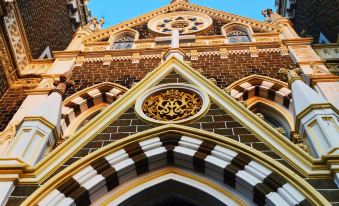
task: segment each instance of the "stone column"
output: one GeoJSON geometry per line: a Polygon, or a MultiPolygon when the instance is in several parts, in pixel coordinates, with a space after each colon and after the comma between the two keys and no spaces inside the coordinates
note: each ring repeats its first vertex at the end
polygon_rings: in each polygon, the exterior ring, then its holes
{"type": "Polygon", "coordinates": [[[302,136],[306,136],[313,155],[318,158],[325,154],[333,153],[335,154],[339,154],[339,143],[338,139],[339,135],[339,124],[338,120],[339,116],[335,107],[331,104],[321,95],[308,86],[302,79],[294,74],[290,70],[289,75],[289,83],[291,88],[294,105],[294,114],[296,122],[296,128],[302,136]]]}
{"type": "Polygon", "coordinates": [[[6,205],[6,204],[8,200],[8,198],[14,189],[14,183],[12,182],[0,182],[0,206],[2,206],[6,205]]]}
{"type": "MultiPolygon", "coordinates": [[[[296,124],[296,128],[303,137],[305,137],[309,146],[311,154],[317,158],[326,159],[330,157],[334,157],[339,155],[339,111],[321,95],[308,86],[294,71],[289,71],[289,86],[291,87],[294,106],[294,113],[296,124]]],[[[338,171],[339,165],[334,161],[329,162],[331,170],[335,176],[335,180],[339,187],[339,176],[338,171]]]]}
{"type": "Polygon", "coordinates": [[[37,108],[33,111],[28,114],[23,120],[20,126],[17,131],[16,135],[11,143],[7,152],[6,157],[10,157],[19,158],[27,164],[33,166],[43,158],[46,151],[54,146],[59,137],[61,132],[60,127],[61,116],[62,96],[58,91],[52,90],[51,94],[47,96],[37,108]]]}

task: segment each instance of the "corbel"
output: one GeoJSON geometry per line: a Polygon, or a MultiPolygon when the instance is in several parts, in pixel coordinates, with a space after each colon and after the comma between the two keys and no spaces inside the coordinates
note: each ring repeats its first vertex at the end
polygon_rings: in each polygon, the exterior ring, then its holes
{"type": "Polygon", "coordinates": [[[191,60],[191,61],[196,60],[198,60],[198,54],[197,50],[191,50],[190,54],[191,60]]]}
{"type": "Polygon", "coordinates": [[[281,45],[280,48],[280,52],[281,56],[284,56],[289,55],[289,51],[287,47],[285,45],[281,45]]]}
{"type": "Polygon", "coordinates": [[[220,58],[223,59],[227,59],[228,58],[228,54],[229,54],[227,49],[225,48],[220,48],[220,58]]]}
{"type": "Polygon", "coordinates": [[[132,58],[132,63],[137,64],[140,62],[140,53],[133,53],[132,58]]]}
{"type": "Polygon", "coordinates": [[[111,64],[112,59],[111,55],[105,55],[103,61],[103,65],[108,66],[111,64]]]}
{"type": "Polygon", "coordinates": [[[258,57],[259,52],[256,47],[251,47],[249,48],[250,54],[250,56],[253,57],[258,57]]]}
{"type": "Polygon", "coordinates": [[[75,61],[75,66],[77,66],[81,67],[83,64],[85,60],[85,57],[83,56],[78,56],[75,61]]]}

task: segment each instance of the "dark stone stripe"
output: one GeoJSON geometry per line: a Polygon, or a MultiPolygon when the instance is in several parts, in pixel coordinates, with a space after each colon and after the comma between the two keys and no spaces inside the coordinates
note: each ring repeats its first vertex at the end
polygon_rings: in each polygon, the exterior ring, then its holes
{"type": "Polygon", "coordinates": [[[263,183],[259,183],[255,185],[253,191],[253,201],[258,205],[265,205],[266,201],[266,195],[272,192],[276,192],[263,183]]]}
{"type": "Polygon", "coordinates": [[[108,191],[112,190],[113,189],[119,185],[119,181],[118,176],[116,171],[109,163],[105,158],[100,158],[92,163],[91,166],[96,170],[98,174],[102,175],[105,179],[106,180],[106,184],[108,191]]]}
{"type": "Polygon", "coordinates": [[[235,188],[236,184],[236,173],[240,170],[241,170],[240,168],[233,166],[235,165],[229,164],[231,165],[227,165],[224,169],[224,182],[230,186],[234,188],[235,188]]]}
{"type": "Polygon", "coordinates": [[[243,101],[246,101],[248,98],[248,90],[245,90],[243,93],[243,101]]]}
{"type": "Polygon", "coordinates": [[[305,199],[298,204],[296,205],[299,206],[313,206],[312,202],[311,204],[309,200],[305,199]]]}
{"type": "Polygon", "coordinates": [[[255,96],[259,96],[260,92],[260,86],[255,86],[255,96]]]}
{"type": "Polygon", "coordinates": [[[280,188],[288,182],[286,181],[279,175],[273,172],[264,179],[264,183],[275,191],[277,191],[279,187],[280,188]]]}
{"type": "Polygon", "coordinates": [[[133,143],[129,145],[128,145],[125,147],[124,148],[126,152],[127,152],[129,156],[135,163],[135,164],[138,176],[139,175],[143,173],[148,171],[148,158],[147,158],[139,144],[140,143],[133,143]]]}
{"type": "Polygon", "coordinates": [[[196,152],[194,156],[193,157],[193,167],[195,171],[196,169],[196,171],[204,173],[205,171],[205,159],[207,156],[208,155],[200,152],[196,152]]]}
{"type": "Polygon", "coordinates": [[[138,155],[133,157],[133,160],[135,163],[137,174],[139,175],[149,171],[149,165],[147,156],[144,154],[140,154],[138,155]]]}
{"type": "Polygon", "coordinates": [[[200,146],[198,150],[193,157],[193,166],[196,171],[203,172],[204,174],[205,170],[205,158],[209,155],[210,155],[212,151],[216,145],[215,143],[208,141],[204,141],[200,146]]]}
{"type": "Polygon", "coordinates": [[[241,169],[242,170],[243,170],[245,166],[249,164],[252,160],[250,157],[244,154],[239,154],[232,160],[231,164],[241,169]]]}
{"type": "Polygon", "coordinates": [[[91,204],[90,199],[89,193],[85,188],[81,187],[79,183],[75,180],[73,178],[69,178],[65,183],[58,187],[57,186],[57,190],[64,194],[67,197],[69,197],[73,199],[76,205],[86,206],[91,204]]]}
{"type": "Polygon", "coordinates": [[[79,116],[77,115],[81,114],[80,105],[77,104],[72,102],[70,102],[66,104],[67,107],[72,108],[73,108],[75,115],[75,116],[79,116]]]}
{"type": "Polygon", "coordinates": [[[270,100],[274,101],[275,99],[276,91],[272,89],[269,89],[268,92],[268,97],[266,97],[270,100]]]}
{"type": "Polygon", "coordinates": [[[104,87],[102,88],[98,88],[98,89],[102,95],[103,102],[107,102],[107,97],[106,92],[107,92],[111,89],[106,88],[108,87],[104,87]]]}
{"type": "Polygon", "coordinates": [[[289,108],[290,100],[290,98],[286,96],[284,96],[283,101],[283,106],[287,108],[289,108]]]}
{"type": "Polygon", "coordinates": [[[94,98],[90,95],[87,93],[85,93],[79,96],[84,99],[85,99],[87,104],[88,108],[90,108],[94,106],[94,98]]]}
{"type": "Polygon", "coordinates": [[[173,133],[166,133],[168,134],[163,134],[159,136],[160,141],[161,141],[163,146],[171,145],[178,146],[178,144],[181,139],[182,135],[173,133]]]}
{"type": "Polygon", "coordinates": [[[67,127],[71,124],[70,123],[69,116],[64,114],[62,114],[62,119],[64,119],[67,127]]]}
{"type": "Polygon", "coordinates": [[[162,146],[164,146],[167,151],[167,163],[170,164],[174,164],[175,160],[174,157],[174,153],[173,151],[176,146],[178,146],[179,142],[180,141],[182,136],[180,134],[170,133],[166,133],[168,134],[163,134],[159,136],[160,141],[162,142],[162,146]]]}
{"type": "Polygon", "coordinates": [[[174,151],[173,151],[175,147],[174,145],[166,145],[165,148],[167,151],[167,163],[170,164],[174,164],[174,151]]]}
{"type": "Polygon", "coordinates": [[[210,155],[211,155],[212,150],[215,148],[216,144],[210,141],[204,141],[200,146],[198,150],[198,152],[204,153],[207,155],[205,156],[210,155]]]}

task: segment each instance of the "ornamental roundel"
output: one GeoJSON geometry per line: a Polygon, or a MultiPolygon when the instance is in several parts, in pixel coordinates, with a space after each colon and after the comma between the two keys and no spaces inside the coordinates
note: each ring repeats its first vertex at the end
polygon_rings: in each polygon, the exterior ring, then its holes
{"type": "Polygon", "coordinates": [[[179,124],[183,124],[191,122],[202,116],[206,112],[209,107],[210,103],[208,96],[206,93],[191,85],[185,84],[165,84],[153,88],[149,90],[137,100],[135,109],[139,117],[150,123],[161,124],[175,123],[179,124]]]}
{"type": "Polygon", "coordinates": [[[148,28],[152,30],[153,31],[164,34],[171,34],[171,33],[173,29],[177,29],[182,34],[188,34],[200,31],[204,29],[205,29],[211,25],[213,20],[207,15],[201,13],[188,11],[184,11],[180,12],[176,12],[162,15],[156,17],[152,19],[148,22],[148,28]]]}

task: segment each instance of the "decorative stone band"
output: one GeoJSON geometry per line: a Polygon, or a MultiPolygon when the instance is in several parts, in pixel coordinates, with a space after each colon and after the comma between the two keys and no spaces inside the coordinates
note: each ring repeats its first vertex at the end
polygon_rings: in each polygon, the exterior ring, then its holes
{"type": "Polygon", "coordinates": [[[99,158],[54,189],[41,200],[38,205],[89,205],[97,200],[99,195],[112,190],[127,181],[137,176],[165,166],[170,165],[192,170],[213,178],[241,192],[258,205],[312,205],[299,191],[286,181],[283,177],[267,168],[251,158],[250,156],[228,149],[213,142],[172,133],[161,135],[157,137],[143,141],[131,143],[119,150],[104,157],[99,158]]]}
{"type": "Polygon", "coordinates": [[[261,79],[250,79],[247,81],[243,82],[240,84],[235,86],[230,89],[232,97],[239,101],[245,101],[249,99],[254,96],[265,98],[275,102],[283,106],[288,109],[290,108],[292,100],[291,91],[291,90],[287,88],[282,85],[272,82],[261,79]]]}
{"type": "Polygon", "coordinates": [[[65,100],[62,108],[62,112],[61,127],[64,134],[67,129],[74,120],[81,114],[85,111],[101,103],[106,103],[111,104],[127,91],[127,88],[111,83],[102,83],[89,88],[82,92],[77,93],[65,100]]]}

